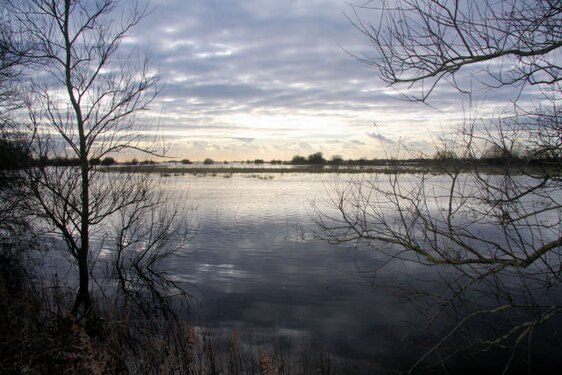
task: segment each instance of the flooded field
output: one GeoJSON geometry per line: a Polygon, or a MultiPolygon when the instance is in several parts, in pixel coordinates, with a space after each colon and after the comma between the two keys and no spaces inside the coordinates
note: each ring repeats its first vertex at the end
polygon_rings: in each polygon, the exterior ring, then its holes
{"type": "MultiPolygon", "coordinates": [[[[315,206],[327,208],[327,198],[338,184],[353,179],[356,174],[280,173],[201,175],[154,175],[164,190],[183,200],[187,208],[186,214],[193,229],[193,236],[186,248],[167,261],[165,269],[193,295],[189,314],[182,316],[211,334],[219,341],[228,339],[233,332],[247,342],[284,351],[322,353],[341,363],[363,364],[386,369],[407,368],[427,351],[428,343],[448,332],[440,320],[431,321],[432,312],[415,301],[420,297],[401,289],[403,285],[414,285],[439,296],[446,288],[442,276],[449,271],[435,267],[424,267],[414,263],[398,262],[387,264],[389,258],[366,246],[357,246],[354,242],[331,245],[318,238],[319,230],[315,206]],[[385,268],[373,278],[373,269],[385,268]]],[[[482,236],[493,238],[497,234],[480,222],[482,236]]],[[[403,181],[416,181],[417,175],[403,176],[403,181]]],[[[380,182],[388,181],[386,175],[381,177],[380,182]]]]}

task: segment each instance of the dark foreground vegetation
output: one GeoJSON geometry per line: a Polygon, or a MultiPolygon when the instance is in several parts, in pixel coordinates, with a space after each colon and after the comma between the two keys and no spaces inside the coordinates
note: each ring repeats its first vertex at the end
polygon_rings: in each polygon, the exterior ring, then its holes
{"type": "Polygon", "coordinates": [[[143,315],[133,306],[105,297],[96,296],[99,309],[96,320],[85,325],[75,319],[67,307],[72,304],[73,290],[57,280],[37,280],[25,265],[30,261],[6,251],[5,246],[0,261],[0,373],[5,374],[263,374],[336,374],[377,373],[377,367],[369,364],[359,366],[339,362],[321,353],[312,353],[303,349],[279,348],[271,343],[244,337],[239,338],[237,331],[231,331],[228,337],[219,337],[204,327],[196,327],[175,317],[157,317],[143,315]]]}

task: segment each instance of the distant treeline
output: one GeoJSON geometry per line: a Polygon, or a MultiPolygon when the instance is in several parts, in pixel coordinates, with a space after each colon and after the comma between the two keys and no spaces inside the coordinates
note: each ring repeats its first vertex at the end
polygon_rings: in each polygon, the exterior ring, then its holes
{"type": "Polygon", "coordinates": [[[23,143],[15,139],[6,138],[2,138],[0,141],[0,169],[3,170],[17,169],[28,163],[30,159],[26,150],[23,143]]]}
{"type": "MultiPolygon", "coordinates": [[[[425,166],[456,165],[460,166],[489,165],[554,165],[560,167],[562,163],[562,155],[557,155],[550,153],[537,153],[525,156],[499,152],[489,152],[478,158],[461,158],[450,152],[439,151],[431,158],[389,159],[369,159],[365,158],[355,159],[345,159],[338,155],[334,155],[330,159],[326,159],[321,151],[306,156],[296,155],[289,161],[275,159],[266,163],[277,165],[304,165],[320,166],[325,165],[338,166],[425,166]]],[[[77,158],[65,158],[61,157],[51,158],[46,157],[38,158],[31,157],[22,142],[6,139],[0,139],[0,170],[18,169],[26,166],[79,166],[81,161],[77,158]]],[[[110,166],[115,164],[128,165],[154,165],[158,163],[151,160],[138,161],[136,158],[126,162],[118,163],[112,156],[102,158],[93,158],[89,160],[90,165],[110,166]]],[[[241,163],[260,165],[267,162],[262,159],[246,160],[241,163]]],[[[184,165],[193,163],[190,160],[184,159],[178,162],[184,165]]],[[[208,157],[203,163],[207,165],[216,163],[208,157]]]]}
{"type": "MultiPolygon", "coordinates": [[[[24,153],[19,153],[17,154],[12,154],[8,157],[5,158],[0,155],[0,169],[15,169],[22,168],[26,166],[80,166],[80,159],[76,158],[65,158],[61,157],[51,158],[45,157],[36,159],[29,157],[24,153]]],[[[113,157],[107,157],[100,160],[101,159],[94,158],[89,160],[89,165],[96,165],[109,166],[117,163],[113,157]]]]}
{"type": "Polygon", "coordinates": [[[471,165],[476,164],[503,165],[508,164],[512,165],[525,164],[556,164],[560,165],[562,161],[562,155],[557,157],[543,154],[538,157],[530,157],[518,156],[510,154],[486,154],[479,158],[460,158],[450,153],[444,154],[438,151],[433,158],[386,159],[369,159],[365,158],[355,159],[344,159],[338,155],[332,156],[329,160],[324,158],[322,152],[317,152],[306,157],[299,155],[295,155],[290,162],[286,162],[286,164],[299,165],[349,165],[381,166],[404,165],[440,165],[444,164],[471,165]]]}

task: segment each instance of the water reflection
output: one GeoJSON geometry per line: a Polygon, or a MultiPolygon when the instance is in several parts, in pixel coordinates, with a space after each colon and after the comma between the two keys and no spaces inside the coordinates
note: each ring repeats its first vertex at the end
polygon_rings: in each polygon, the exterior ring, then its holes
{"type": "MultiPolygon", "coordinates": [[[[440,295],[445,287],[441,282],[442,268],[396,262],[386,265],[376,280],[376,288],[372,288],[373,279],[365,276],[388,260],[369,248],[357,249],[350,245],[332,246],[314,238],[315,225],[311,202],[326,199],[326,189],[331,189],[334,180],[346,176],[294,173],[285,173],[266,178],[236,174],[227,178],[194,176],[154,177],[162,179],[163,187],[187,199],[192,208],[188,213],[197,227],[197,233],[183,252],[175,255],[167,265],[168,270],[176,279],[189,284],[192,292],[198,299],[189,318],[197,324],[208,327],[219,337],[227,337],[233,328],[242,336],[251,334],[263,342],[296,348],[302,345],[315,352],[329,353],[332,357],[352,361],[376,363],[387,369],[409,367],[427,348],[427,336],[443,337],[449,328],[436,321],[428,332],[425,328],[429,319],[427,312],[403,297],[395,286],[415,284],[417,289],[440,295]]],[[[494,235],[485,226],[479,232],[486,236],[494,235]]],[[[545,354],[550,364],[555,362],[551,357],[552,349],[545,354]]],[[[559,320],[550,322],[552,329],[558,329],[559,320]]],[[[553,342],[542,342],[538,343],[552,346],[553,342]]]]}
{"type": "Polygon", "coordinates": [[[294,346],[302,343],[337,356],[355,359],[375,361],[389,355],[396,359],[402,348],[402,338],[409,332],[407,324],[417,313],[412,306],[404,304],[389,291],[375,292],[361,284],[366,282],[357,276],[358,266],[371,269],[382,263],[370,252],[360,252],[342,247],[338,249],[314,238],[315,225],[312,219],[311,201],[323,197],[332,177],[319,175],[283,174],[268,180],[252,179],[237,175],[227,179],[184,176],[174,178],[168,187],[180,191],[189,189],[189,200],[196,205],[198,231],[185,253],[178,255],[170,270],[180,279],[195,285],[200,303],[194,312],[194,316],[200,323],[214,328],[235,329],[240,332],[254,332],[277,339],[291,339],[294,346]]]}

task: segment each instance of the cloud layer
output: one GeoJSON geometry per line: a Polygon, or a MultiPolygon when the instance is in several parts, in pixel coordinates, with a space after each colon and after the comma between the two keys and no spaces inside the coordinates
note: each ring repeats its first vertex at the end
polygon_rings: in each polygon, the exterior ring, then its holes
{"type": "Polygon", "coordinates": [[[151,115],[157,118],[174,154],[193,159],[212,158],[234,160],[253,158],[288,159],[293,155],[322,150],[327,156],[338,154],[348,158],[381,157],[383,144],[390,148],[398,139],[415,141],[422,145],[432,142],[427,130],[460,121],[459,102],[452,101],[448,91],[442,91],[436,99],[447,110],[440,112],[423,105],[415,105],[401,101],[396,93],[384,87],[373,70],[355,59],[348,51],[361,55],[373,55],[373,49],[343,14],[350,11],[349,4],[340,0],[295,0],[291,1],[255,0],[228,1],[224,0],[161,0],[150,2],[154,9],[136,30],[131,40],[140,43],[147,43],[155,66],[161,73],[165,85],[151,115]]]}

